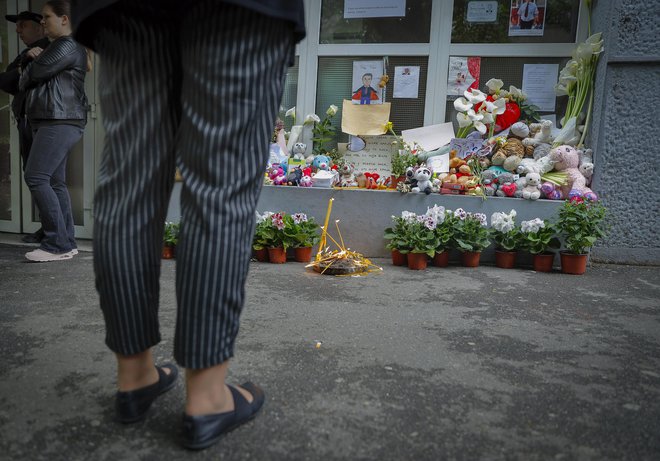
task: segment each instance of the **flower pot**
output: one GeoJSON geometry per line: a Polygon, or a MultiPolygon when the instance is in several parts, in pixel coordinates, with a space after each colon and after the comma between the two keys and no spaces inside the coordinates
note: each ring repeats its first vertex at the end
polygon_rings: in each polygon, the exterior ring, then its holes
{"type": "Polygon", "coordinates": [[[427,261],[428,257],[425,253],[409,253],[407,256],[407,264],[409,269],[414,270],[422,270],[426,269],[427,265],[427,261]]]}
{"type": "Polygon", "coordinates": [[[307,263],[311,261],[312,253],[312,247],[299,247],[294,249],[294,259],[298,262],[307,263]]]}
{"type": "Polygon", "coordinates": [[[276,248],[268,248],[268,256],[271,263],[281,264],[286,262],[286,250],[280,246],[276,248]]]}
{"type": "Polygon", "coordinates": [[[393,265],[397,266],[401,266],[406,265],[407,259],[407,255],[402,253],[395,249],[393,250],[392,251],[392,261],[393,265]]]}
{"type": "Polygon", "coordinates": [[[533,254],[533,269],[538,272],[551,272],[553,267],[554,257],[555,257],[554,253],[543,253],[539,254],[533,254]]]}
{"type": "Polygon", "coordinates": [[[585,273],[588,259],[588,254],[576,254],[565,252],[560,252],[561,265],[561,269],[563,273],[576,275],[581,275],[585,273]]]}
{"type": "Polygon", "coordinates": [[[466,251],[461,253],[461,262],[464,267],[478,267],[479,265],[481,252],[472,252],[466,251]]]}
{"type": "Polygon", "coordinates": [[[449,251],[445,250],[443,251],[435,254],[433,261],[434,266],[439,267],[447,267],[449,264],[449,251]]]}
{"type": "Polygon", "coordinates": [[[255,249],[254,252],[255,257],[257,261],[262,262],[268,262],[268,251],[265,247],[261,249],[255,249]]]}
{"type": "Polygon", "coordinates": [[[507,251],[495,250],[495,256],[496,266],[500,268],[507,269],[512,269],[515,265],[517,253],[516,251],[507,251]]]}
{"type": "Polygon", "coordinates": [[[175,247],[171,245],[164,245],[162,251],[162,259],[174,259],[175,257],[175,247]]]}

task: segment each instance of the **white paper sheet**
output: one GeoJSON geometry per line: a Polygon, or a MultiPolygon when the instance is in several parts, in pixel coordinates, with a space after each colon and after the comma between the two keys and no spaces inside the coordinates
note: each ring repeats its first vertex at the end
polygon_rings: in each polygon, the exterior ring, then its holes
{"type": "Polygon", "coordinates": [[[449,143],[451,139],[455,136],[452,122],[442,124],[434,125],[402,131],[402,135],[404,142],[417,142],[426,151],[434,150],[449,143]]]}
{"type": "Polygon", "coordinates": [[[553,112],[555,109],[556,96],[554,88],[557,82],[559,66],[558,64],[524,64],[523,75],[522,91],[527,94],[529,103],[538,106],[540,111],[545,112],[553,112]]]}
{"type": "Polygon", "coordinates": [[[418,94],[420,71],[420,66],[395,66],[393,96],[395,98],[418,98],[418,94]]]}
{"type": "Polygon", "coordinates": [[[344,5],[344,19],[365,18],[388,17],[405,17],[406,4],[406,0],[345,0],[344,5]]]}
{"type": "Polygon", "coordinates": [[[497,20],[498,1],[469,1],[467,5],[466,21],[472,23],[496,22],[497,20]]]}

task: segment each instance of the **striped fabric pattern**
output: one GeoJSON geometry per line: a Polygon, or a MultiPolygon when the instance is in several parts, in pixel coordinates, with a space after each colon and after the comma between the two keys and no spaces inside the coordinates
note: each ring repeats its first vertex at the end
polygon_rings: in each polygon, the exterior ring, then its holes
{"type": "Polygon", "coordinates": [[[113,11],[94,43],[101,57],[99,93],[106,139],[95,202],[94,255],[97,287],[106,324],[106,343],[111,350],[128,356],[145,350],[160,342],[158,315],[160,263],[163,227],[173,183],[175,164],[179,166],[184,180],[181,198],[181,226],[177,257],[177,320],[174,357],[185,368],[206,368],[223,362],[233,356],[233,346],[238,331],[254,228],[254,214],[268,152],[268,145],[282,91],[285,72],[294,47],[291,25],[250,11],[213,0],[186,2],[188,10],[176,11],[165,6],[146,6],[140,2],[121,2],[113,11]]]}

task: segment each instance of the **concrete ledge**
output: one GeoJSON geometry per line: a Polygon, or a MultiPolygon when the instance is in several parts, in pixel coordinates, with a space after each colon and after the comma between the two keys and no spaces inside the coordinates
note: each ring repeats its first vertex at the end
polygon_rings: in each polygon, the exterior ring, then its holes
{"type": "MultiPolygon", "coordinates": [[[[518,222],[538,217],[543,218],[554,218],[561,202],[542,200],[532,202],[527,200],[495,197],[484,200],[478,197],[434,194],[404,194],[394,191],[364,190],[348,190],[270,186],[265,186],[257,206],[259,211],[283,211],[288,213],[303,212],[322,223],[325,217],[329,199],[334,198],[331,221],[340,220],[339,226],[346,245],[368,257],[388,257],[390,252],[385,249],[386,241],[383,237],[383,231],[392,224],[391,216],[399,216],[404,209],[417,213],[425,213],[427,208],[436,204],[451,209],[463,208],[467,211],[485,213],[490,221],[492,212],[516,209],[518,222]]],[[[482,260],[489,261],[493,259],[493,251],[491,249],[482,255],[482,260]]],[[[329,231],[336,237],[336,228],[330,227],[329,231]]]]}
{"type": "Polygon", "coordinates": [[[656,266],[660,265],[660,248],[618,248],[596,247],[593,248],[591,257],[594,262],[639,265],[649,265],[656,266]]]}

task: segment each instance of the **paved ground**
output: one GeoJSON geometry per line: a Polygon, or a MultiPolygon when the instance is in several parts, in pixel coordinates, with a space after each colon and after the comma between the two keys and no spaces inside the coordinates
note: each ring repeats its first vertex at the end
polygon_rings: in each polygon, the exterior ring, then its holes
{"type": "MultiPolygon", "coordinates": [[[[267,390],[267,401],[262,415],[205,452],[193,454],[179,448],[175,439],[182,411],[183,384],[156,402],[147,421],[127,428],[113,423],[114,361],[103,345],[103,325],[93,284],[92,254],[83,252],[72,261],[33,265],[22,260],[25,248],[0,244],[0,460],[162,460],[167,459],[344,460],[650,460],[660,457],[660,267],[592,266],[584,277],[482,267],[475,269],[456,267],[419,272],[393,267],[383,260],[384,273],[360,278],[335,278],[306,271],[302,264],[252,264],[247,289],[248,296],[231,381],[255,380],[267,390]]],[[[162,284],[162,329],[165,340],[156,350],[160,360],[170,359],[174,316],[173,289],[174,261],[164,261],[162,284]]]]}

